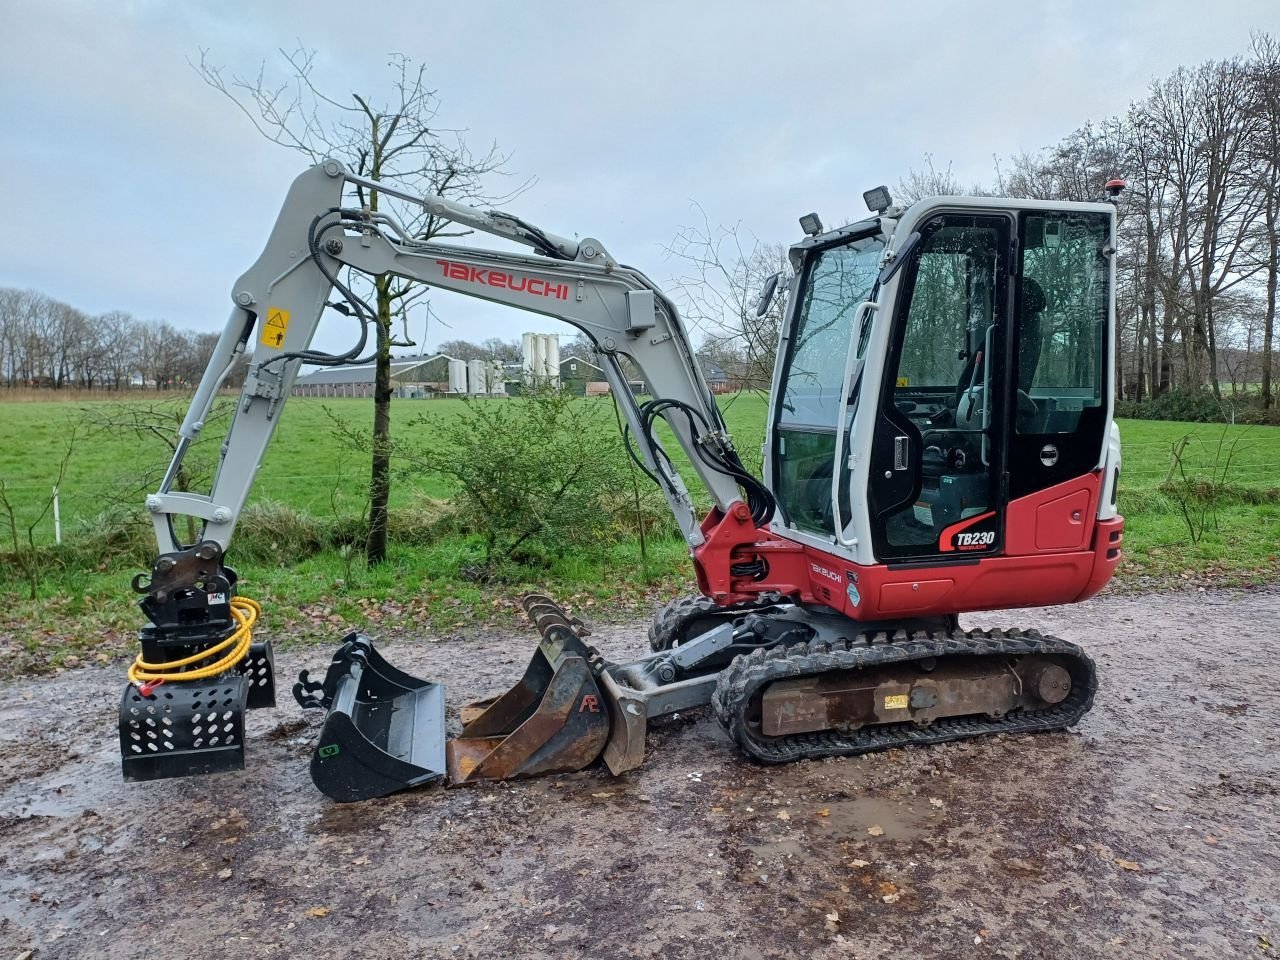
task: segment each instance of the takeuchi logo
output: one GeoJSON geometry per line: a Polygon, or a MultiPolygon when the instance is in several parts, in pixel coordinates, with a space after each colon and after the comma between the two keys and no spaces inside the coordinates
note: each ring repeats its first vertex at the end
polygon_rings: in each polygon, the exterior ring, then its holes
{"type": "Polygon", "coordinates": [[[446,278],[511,290],[517,292],[526,292],[532,295],[564,300],[569,298],[569,285],[560,283],[552,283],[540,278],[534,277],[517,276],[503,271],[470,266],[465,264],[442,260],[436,260],[446,278]]]}
{"type": "Polygon", "coordinates": [[[838,584],[842,582],[839,574],[828,569],[816,563],[810,563],[811,569],[815,574],[826,578],[838,584]]]}

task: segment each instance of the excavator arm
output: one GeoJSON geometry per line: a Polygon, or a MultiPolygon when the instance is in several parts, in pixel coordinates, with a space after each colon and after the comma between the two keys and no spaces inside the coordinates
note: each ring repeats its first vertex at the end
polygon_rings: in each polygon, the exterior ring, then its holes
{"type": "MultiPolygon", "coordinates": [[[[547,233],[510,214],[477,209],[436,196],[418,197],[352,174],[332,159],[309,169],[294,181],[261,256],[232,289],[234,306],[180,429],[179,443],[159,490],[146,498],[160,550],[149,574],[133,578],[150,625],[141,632],[142,653],[132,668],[119,715],[125,778],[147,779],[243,767],[243,709],[275,703],[274,663],[269,645],[251,641],[257,605],[236,595],[236,575],[223,559],[300,367],[308,363],[332,366],[367,361],[374,310],[350,285],[351,273],[371,278],[392,275],[569,322],[591,339],[624,417],[634,454],[662,489],[692,553],[705,544],[711,526],[700,518],[692,496],[654,432],[655,419],[664,418],[714,502],[713,516],[753,533],[773,512],[773,497],[742,466],[674,305],[643,273],[617,263],[594,239],[571,240],[547,233]],[[173,490],[183,458],[200,434],[228,374],[245,353],[252,357],[208,494],[173,490]],[[533,248],[530,254],[418,240],[390,215],[343,205],[353,186],[421,205],[435,218],[533,248]],[[313,337],[327,306],[355,320],[361,332],[352,347],[339,355],[312,350],[313,337]],[[176,535],[179,517],[196,517],[203,531],[198,542],[184,545],[176,535]],[[624,361],[644,379],[654,398],[641,403],[629,388],[624,361]]],[[[350,722],[343,762],[351,760],[377,712],[355,706],[370,700],[399,703],[397,728],[382,727],[375,761],[388,759],[388,737],[428,750],[408,768],[438,772],[442,765],[442,692],[388,666],[366,641],[345,643],[323,687],[303,679],[294,691],[300,702],[329,707],[332,722],[350,722]]],[[[563,681],[576,691],[595,682],[579,656],[563,681]]],[[[364,762],[351,777],[369,789],[372,765],[364,762]]],[[[403,784],[414,779],[401,768],[388,781],[403,784]]],[[[564,661],[564,648],[556,647],[546,661],[564,661]]]]}
{"type": "Polygon", "coordinates": [[[694,357],[692,347],[674,304],[641,272],[619,264],[593,239],[571,241],[545,233],[510,215],[481,211],[437,196],[416,197],[349,173],[332,159],[303,173],[293,184],[261,257],[237,282],[233,294],[235,305],[180,431],[180,442],[160,490],[146,499],[162,554],[180,550],[173,518],[186,515],[203,521],[203,538],[226,550],[300,366],[308,361],[333,365],[358,359],[369,343],[363,332],[353,349],[335,358],[310,350],[322,313],[336,290],[340,295],[337,307],[356,318],[365,331],[373,320],[370,308],[341,278],[345,268],[370,277],[389,274],[568,322],[584,333],[600,353],[603,368],[645,467],[659,482],[691,549],[705,540],[693,499],[652,431],[651,417],[628,389],[621,361],[629,361],[648,385],[672,431],[721,514],[741,501],[739,465],[730,437],[694,357]],[[533,246],[539,253],[524,254],[415,240],[390,216],[342,206],[346,187],[357,184],[418,203],[434,215],[491,235],[533,246]],[[171,484],[191,442],[199,436],[214,399],[237,357],[251,350],[252,359],[209,495],[172,491],[171,484]]]}

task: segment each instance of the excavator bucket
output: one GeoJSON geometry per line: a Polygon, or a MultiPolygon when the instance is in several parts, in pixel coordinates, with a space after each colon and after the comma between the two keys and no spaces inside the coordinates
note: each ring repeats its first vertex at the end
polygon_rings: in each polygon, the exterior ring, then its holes
{"type": "Polygon", "coordinates": [[[599,758],[609,740],[611,727],[610,706],[597,679],[604,669],[600,655],[581,638],[586,627],[566,615],[553,601],[543,595],[528,595],[521,604],[543,637],[521,680],[504,694],[463,708],[464,728],[460,737],[447,743],[447,767],[450,781],[454,784],[483,779],[497,780],[580,770],[599,758]]]}
{"type": "Polygon", "coordinates": [[[340,803],[365,800],[441,779],[445,772],[444,686],[418,679],[391,666],[375,649],[370,638],[352,632],[334,655],[323,683],[310,682],[307,671],[302,671],[293,693],[302,708],[323,708],[328,711],[311,765],[312,780],[323,793],[340,803]]]}

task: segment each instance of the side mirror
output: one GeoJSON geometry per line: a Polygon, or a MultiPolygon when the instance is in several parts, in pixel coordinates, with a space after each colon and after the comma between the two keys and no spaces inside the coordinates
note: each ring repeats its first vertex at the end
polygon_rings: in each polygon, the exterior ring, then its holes
{"type": "Polygon", "coordinates": [[[765,282],[757,303],[755,313],[757,319],[765,317],[775,297],[782,274],[775,271],[765,282]]]}

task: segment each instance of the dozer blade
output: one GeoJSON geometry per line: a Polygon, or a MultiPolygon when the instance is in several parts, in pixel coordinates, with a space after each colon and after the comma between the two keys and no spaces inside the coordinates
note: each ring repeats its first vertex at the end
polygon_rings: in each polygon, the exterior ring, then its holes
{"type": "Polygon", "coordinates": [[[447,743],[447,765],[450,782],[457,784],[480,779],[498,780],[580,770],[599,758],[609,740],[611,704],[603,695],[595,674],[602,665],[599,654],[580,637],[581,623],[569,619],[553,601],[542,595],[529,595],[522,600],[524,609],[543,636],[521,680],[503,695],[463,708],[464,728],[460,737],[447,743]]]}
{"type": "Polygon", "coordinates": [[[441,684],[420,680],[391,666],[376,650],[368,637],[352,633],[333,657],[323,685],[310,681],[304,669],[294,687],[294,696],[304,708],[325,707],[328,711],[310,767],[313,782],[324,794],[340,802],[353,802],[381,796],[440,779],[445,773],[444,689],[441,684]]]}

